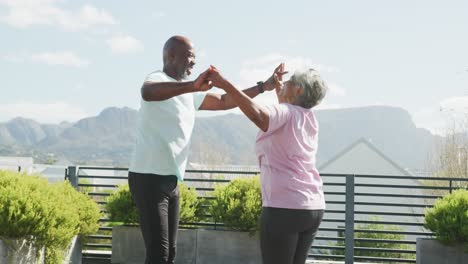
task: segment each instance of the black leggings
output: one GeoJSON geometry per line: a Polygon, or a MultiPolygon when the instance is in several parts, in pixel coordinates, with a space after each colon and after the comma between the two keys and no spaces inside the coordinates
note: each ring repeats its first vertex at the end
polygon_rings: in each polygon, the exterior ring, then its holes
{"type": "Polygon", "coordinates": [[[179,190],[177,184],[177,178],[174,176],[163,176],[152,174],[144,174],[129,172],[128,182],[131,193],[139,213],[140,219],[140,225],[146,249],[146,264],[173,264],[175,259],[178,226],[179,222],[179,190]]]}
{"type": "Polygon", "coordinates": [[[308,253],[323,217],[324,210],[304,210],[264,207],[262,209],[261,221],[260,240],[263,264],[304,264],[307,258],[308,253]]]}

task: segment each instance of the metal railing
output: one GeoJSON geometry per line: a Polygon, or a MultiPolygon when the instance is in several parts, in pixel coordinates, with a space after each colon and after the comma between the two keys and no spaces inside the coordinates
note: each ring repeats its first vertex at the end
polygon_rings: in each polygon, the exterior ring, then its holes
{"type": "MultiPolygon", "coordinates": [[[[416,238],[430,236],[433,234],[424,229],[424,209],[432,206],[435,200],[455,189],[468,187],[468,179],[460,178],[445,178],[379,175],[322,174],[327,208],[320,228],[308,257],[319,260],[337,260],[351,263],[358,261],[381,263],[416,263],[416,238]]],[[[80,167],[70,166],[66,172],[66,178],[77,188],[87,188],[91,190],[87,193],[101,206],[101,212],[106,213],[105,209],[106,199],[115,188],[127,182],[127,168],[116,168],[84,166],[80,167]]],[[[200,197],[209,198],[216,184],[226,184],[235,178],[256,176],[259,171],[199,170],[187,170],[184,184],[196,190],[200,197]]],[[[98,233],[87,237],[87,242],[84,246],[84,257],[110,259],[112,232],[108,218],[99,219],[101,226],[98,233]]],[[[188,225],[192,228],[221,228],[224,224],[206,221],[205,222],[181,223],[182,227],[188,225]]]]}

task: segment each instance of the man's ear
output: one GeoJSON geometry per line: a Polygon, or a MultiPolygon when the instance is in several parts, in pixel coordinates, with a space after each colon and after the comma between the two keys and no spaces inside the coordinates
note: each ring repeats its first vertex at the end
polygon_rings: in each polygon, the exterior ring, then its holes
{"type": "Polygon", "coordinates": [[[175,53],[172,51],[168,51],[167,57],[170,64],[172,64],[172,63],[175,59],[175,53]]]}

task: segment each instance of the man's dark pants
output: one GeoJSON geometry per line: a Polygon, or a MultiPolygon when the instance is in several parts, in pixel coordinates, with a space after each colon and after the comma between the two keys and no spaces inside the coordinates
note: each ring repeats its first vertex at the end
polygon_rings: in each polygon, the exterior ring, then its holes
{"type": "Polygon", "coordinates": [[[174,176],[170,176],[129,172],[128,182],[131,193],[139,213],[140,219],[140,225],[146,249],[146,259],[145,264],[171,264],[175,263],[178,224],[179,222],[179,189],[177,183],[177,178],[174,176]]]}

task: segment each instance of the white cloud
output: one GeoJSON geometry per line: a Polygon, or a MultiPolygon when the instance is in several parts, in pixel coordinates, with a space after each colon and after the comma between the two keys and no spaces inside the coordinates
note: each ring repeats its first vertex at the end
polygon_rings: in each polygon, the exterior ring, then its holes
{"type": "Polygon", "coordinates": [[[440,108],[443,110],[448,111],[452,111],[462,113],[468,113],[468,96],[463,96],[465,97],[454,97],[448,98],[440,102],[440,108]]]}
{"type": "Polygon", "coordinates": [[[155,12],[154,11],[151,15],[151,17],[156,18],[161,18],[166,16],[167,15],[163,12],[159,11],[155,12]]]}
{"type": "Polygon", "coordinates": [[[3,58],[5,60],[12,63],[22,63],[26,61],[26,57],[25,54],[6,54],[8,55],[4,55],[3,58]]]}
{"type": "Polygon", "coordinates": [[[143,46],[141,42],[135,38],[131,36],[126,35],[124,36],[119,36],[109,39],[107,42],[113,53],[131,53],[143,51],[143,46]]]}
{"type": "Polygon", "coordinates": [[[61,52],[45,52],[37,54],[32,55],[31,58],[34,61],[48,64],[49,65],[59,65],[75,67],[84,67],[90,64],[90,62],[86,60],[79,57],[72,52],[67,51],[63,51],[61,52]]]}
{"type": "Polygon", "coordinates": [[[0,18],[2,20],[13,27],[22,28],[27,28],[36,25],[45,25],[56,26],[64,30],[71,31],[85,30],[94,26],[103,25],[113,25],[118,23],[114,17],[106,11],[88,4],[83,6],[78,10],[71,11],[61,7],[59,7],[57,2],[63,2],[59,0],[0,0],[0,3],[8,8],[8,11],[6,15],[0,18]]]}
{"type": "Polygon", "coordinates": [[[343,87],[338,84],[334,82],[327,82],[327,83],[329,90],[330,94],[337,96],[346,96],[346,91],[343,87]]]}
{"type": "Polygon", "coordinates": [[[442,135],[446,134],[449,130],[457,129],[457,125],[467,121],[468,115],[468,96],[463,96],[461,97],[453,97],[445,99],[438,103],[432,106],[425,107],[420,109],[413,114],[413,119],[417,126],[429,129],[433,133],[437,134],[442,135]]]}
{"type": "Polygon", "coordinates": [[[33,119],[39,122],[44,123],[58,123],[64,121],[76,121],[87,116],[88,116],[84,110],[78,107],[63,102],[47,103],[43,104],[39,103],[23,102],[17,102],[19,103],[4,104],[0,104],[0,120],[5,121],[9,120],[16,117],[21,117],[33,119]]]}

